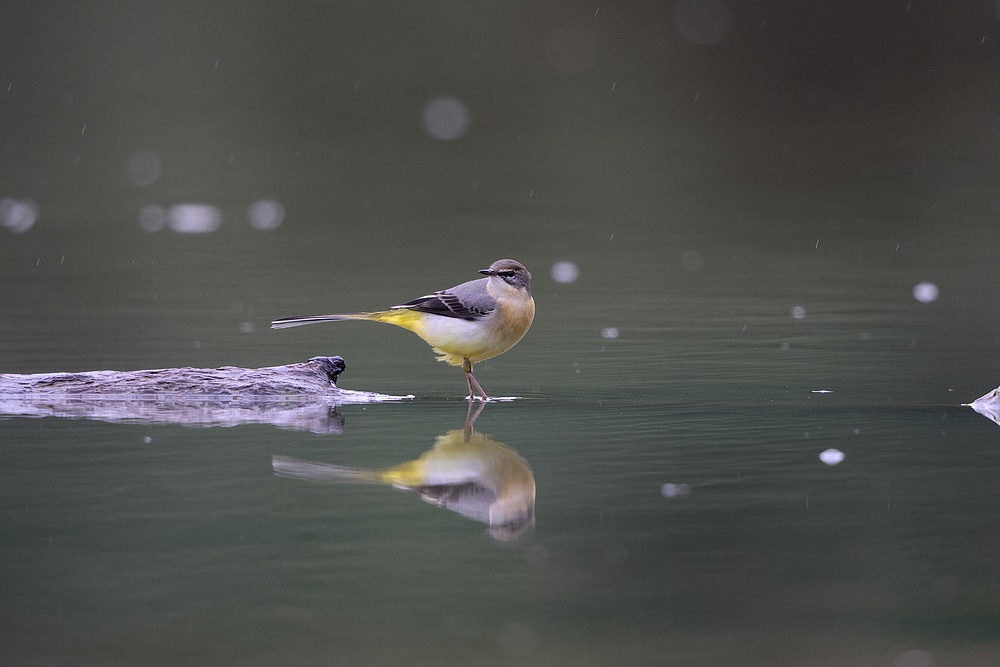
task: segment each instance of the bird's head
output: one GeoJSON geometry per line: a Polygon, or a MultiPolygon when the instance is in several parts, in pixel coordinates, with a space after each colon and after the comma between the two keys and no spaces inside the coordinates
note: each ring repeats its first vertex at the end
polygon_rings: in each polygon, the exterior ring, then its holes
{"type": "Polygon", "coordinates": [[[488,269],[483,269],[479,271],[482,274],[500,280],[509,285],[516,288],[523,288],[530,291],[530,286],[531,274],[522,264],[515,260],[509,259],[501,259],[492,263],[488,269]]]}

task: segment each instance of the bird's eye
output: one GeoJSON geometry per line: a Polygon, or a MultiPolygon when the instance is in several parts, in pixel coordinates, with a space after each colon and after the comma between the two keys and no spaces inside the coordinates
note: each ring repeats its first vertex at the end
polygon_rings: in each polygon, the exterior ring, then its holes
{"type": "Polygon", "coordinates": [[[506,278],[510,278],[514,276],[515,272],[511,270],[504,270],[506,271],[501,271],[497,273],[502,277],[506,278]]]}

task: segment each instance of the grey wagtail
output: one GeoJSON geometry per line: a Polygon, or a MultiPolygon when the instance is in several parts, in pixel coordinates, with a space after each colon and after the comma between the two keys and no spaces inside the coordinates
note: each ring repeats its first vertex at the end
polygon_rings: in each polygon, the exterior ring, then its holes
{"type": "Polygon", "coordinates": [[[278,329],[322,322],[346,320],[368,320],[392,324],[414,332],[432,347],[440,360],[455,366],[462,366],[466,375],[470,401],[475,398],[474,386],[478,390],[483,401],[490,400],[473,374],[473,363],[496,357],[513,347],[525,334],[533,321],[535,306],[530,291],[531,273],[520,263],[511,259],[499,259],[488,268],[478,271],[488,277],[462,283],[453,287],[426,295],[383,311],[295,317],[274,320],[271,328],[278,329]]]}
{"type": "Polygon", "coordinates": [[[437,437],[434,447],[418,458],[387,469],[375,470],[314,463],[282,456],[272,456],[273,473],[283,477],[320,482],[360,482],[379,483],[417,492],[424,500],[467,517],[487,524],[492,538],[505,541],[513,540],[530,531],[535,521],[536,484],[528,462],[513,450],[483,434],[456,429],[437,437]]]}

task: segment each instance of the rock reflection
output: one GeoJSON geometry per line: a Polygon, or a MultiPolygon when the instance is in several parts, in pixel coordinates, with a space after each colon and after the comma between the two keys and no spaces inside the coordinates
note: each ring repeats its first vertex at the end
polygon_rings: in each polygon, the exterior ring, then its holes
{"type": "Polygon", "coordinates": [[[80,419],[113,423],[167,424],[198,428],[217,427],[230,427],[247,424],[260,424],[271,425],[285,430],[306,431],[321,435],[340,434],[344,429],[344,418],[337,408],[337,404],[320,401],[278,400],[259,398],[249,401],[229,397],[173,398],[112,397],[108,398],[68,396],[55,397],[35,396],[30,398],[16,397],[0,397],[0,420],[13,417],[80,419]]]}
{"type": "Polygon", "coordinates": [[[507,446],[471,429],[471,424],[464,429],[455,429],[438,436],[433,447],[416,459],[382,470],[338,466],[275,455],[272,460],[273,473],[283,477],[318,482],[359,482],[391,485],[400,489],[417,492],[423,500],[487,525],[489,534],[498,541],[511,541],[519,539],[530,533],[534,525],[535,484],[533,474],[526,460],[507,446]]]}

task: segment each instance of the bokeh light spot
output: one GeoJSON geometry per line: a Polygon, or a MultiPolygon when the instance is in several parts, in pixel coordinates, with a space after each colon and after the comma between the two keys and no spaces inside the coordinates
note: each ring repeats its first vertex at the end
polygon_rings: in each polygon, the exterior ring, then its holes
{"type": "Polygon", "coordinates": [[[221,224],[222,218],[221,213],[217,207],[204,204],[186,203],[176,205],[170,208],[168,216],[169,226],[175,231],[181,233],[208,233],[216,231],[221,224]]]}
{"type": "Polygon", "coordinates": [[[807,312],[805,308],[801,306],[794,306],[791,310],[791,316],[795,319],[805,319],[807,312]]]}
{"type": "Polygon", "coordinates": [[[424,107],[422,116],[424,128],[428,135],[436,139],[448,141],[458,139],[466,133],[470,122],[470,116],[467,108],[461,101],[453,97],[441,97],[430,101],[424,107]]]}
{"type": "Polygon", "coordinates": [[[575,263],[567,261],[561,261],[553,264],[551,271],[552,278],[557,282],[562,283],[572,283],[578,278],[579,272],[577,265],[575,263]]]}
{"type": "Polygon", "coordinates": [[[138,215],[138,220],[140,228],[151,233],[162,230],[167,225],[167,213],[164,208],[156,205],[147,205],[141,209],[138,215]]]}
{"type": "Polygon", "coordinates": [[[923,303],[930,303],[936,300],[939,294],[939,289],[936,284],[929,282],[922,282],[914,286],[913,291],[913,295],[915,299],[923,303]]]}
{"type": "Polygon", "coordinates": [[[614,327],[607,327],[602,330],[601,334],[603,338],[608,339],[614,339],[618,338],[620,333],[618,328],[614,327]]]}
{"type": "Polygon", "coordinates": [[[0,201],[0,225],[18,234],[27,232],[37,221],[39,210],[38,204],[31,200],[17,200],[3,197],[0,201]]]}
{"type": "Polygon", "coordinates": [[[271,230],[280,226],[284,220],[285,210],[281,203],[275,200],[269,199],[264,199],[254,202],[248,209],[248,221],[251,227],[260,230],[271,230]]]}

